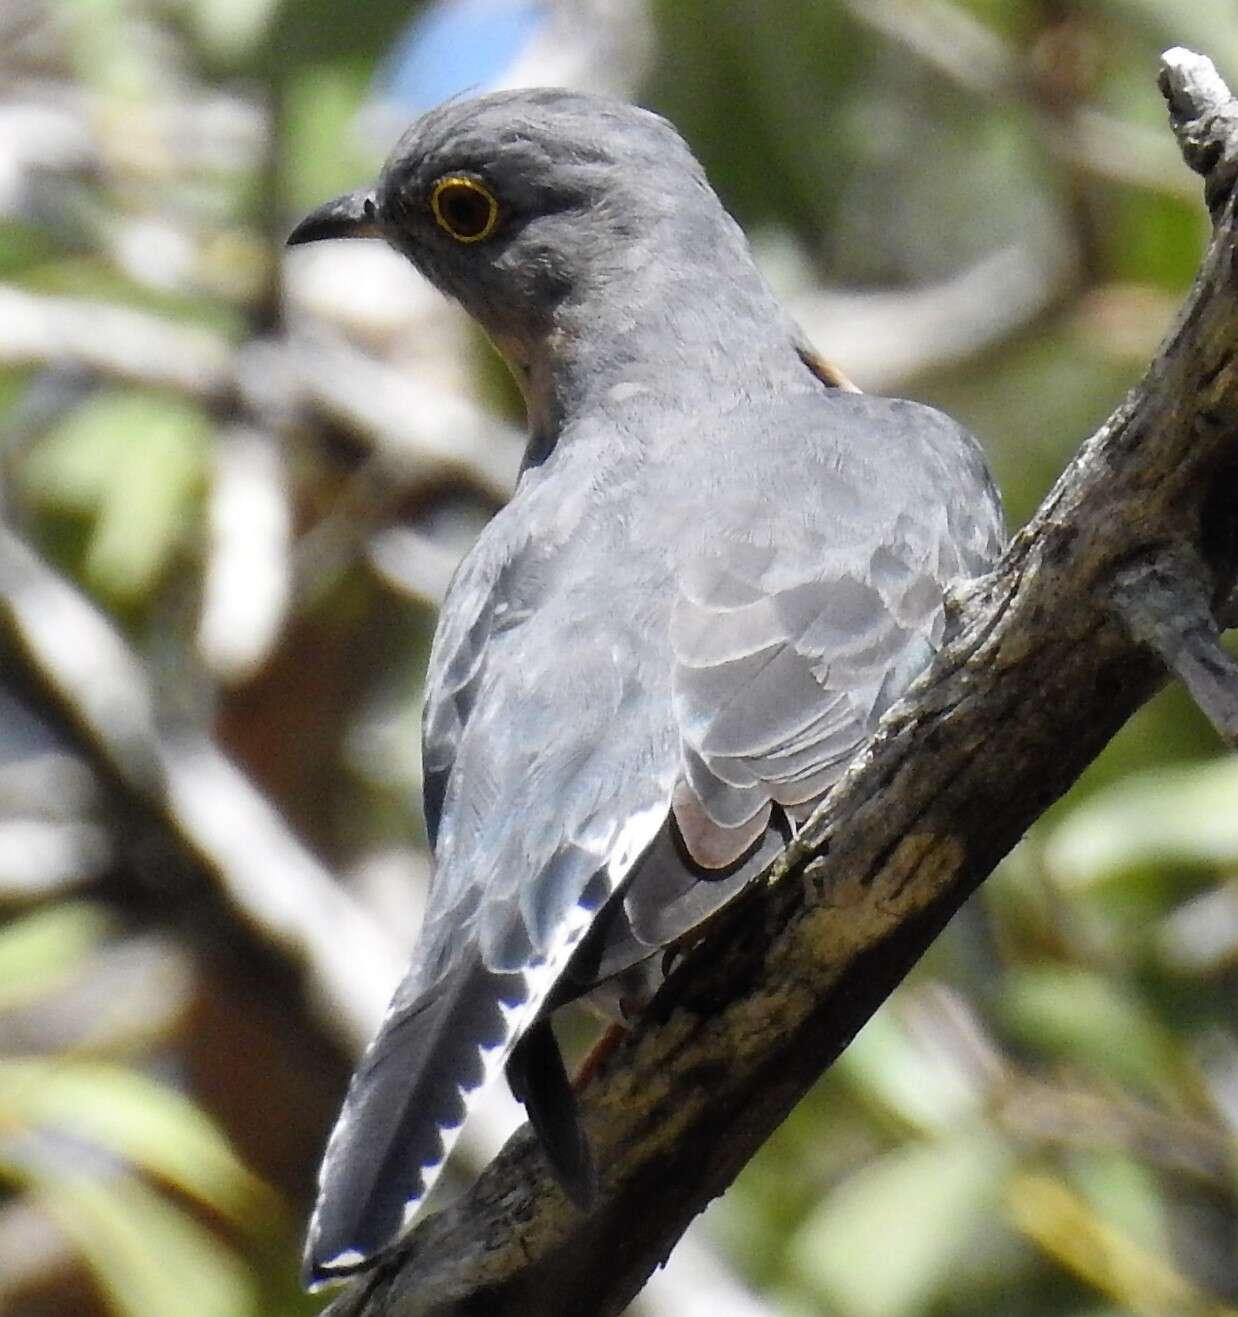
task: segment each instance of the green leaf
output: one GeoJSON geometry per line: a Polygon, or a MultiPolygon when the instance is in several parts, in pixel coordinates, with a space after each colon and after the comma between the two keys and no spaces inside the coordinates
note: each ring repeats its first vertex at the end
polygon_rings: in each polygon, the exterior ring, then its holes
{"type": "Polygon", "coordinates": [[[1003,984],[998,1005],[1008,1026],[1025,1042],[1092,1070],[1102,1069],[1118,1079],[1157,1090],[1176,1068],[1169,1037],[1138,1001],[1124,993],[1119,984],[1095,971],[1071,966],[1046,965],[1012,969],[1003,984]]]}
{"type": "Polygon", "coordinates": [[[279,6],[279,0],[182,0],[181,6],[193,25],[196,37],[210,57],[228,66],[239,64],[252,57],[257,47],[267,38],[269,26],[279,6]]]}
{"type": "Polygon", "coordinates": [[[1108,789],[1068,815],[1051,836],[1045,848],[1045,858],[1052,871],[1066,882],[1080,887],[1123,877],[1137,870],[1172,863],[1211,867],[1238,863],[1238,760],[1231,758],[1201,764],[1145,773],[1108,789]]]}
{"type": "Polygon", "coordinates": [[[257,1311],[252,1283],[242,1262],[222,1242],[156,1192],[130,1176],[120,1175],[106,1179],[74,1177],[39,1184],[33,1198],[50,1214],[87,1262],[115,1310],[127,1317],[155,1317],[156,1313],[185,1317],[254,1317],[257,1311]]]}
{"type": "Polygon", "coordinates": [[[933,1054],[911,1042],[894,1009],[885,1009],[872,1018],[836,1065],[835,1069],[910,1124],[924,1131],[942,1131],[957,1123],[960,1117],[976,1107],[979,1097],[974,1085],[944,1054],[933,1054]]]}
{"type": "Polygon", "coordinates": [[[946,1140],[905,1146],[868,1165],[842,1184],[806,1222],[791,1242],[791,1264],[817,1292],[846,1317],[905,1317],[925,1311],[946,1288],[960,1257],[970,1245],[969,1234],[997,1211],[1011,1156],[999,1139],[984,1130],[946,1140]]]}
{"type": "Polygon", "coordinates": [[[0,930],[0,1010],[12,1009],[53,991],[81,966],[85,959],[102,941],[111,926],[111,920],[98,906],[85,902],[67,902],[17,918],[0,930]]]}
{"type": "Polygon", "coordinates": [[[273,1194],[239,1160],[215,1125],[189,1099],[133,1070],[103,1062],[26,1058],[0,1060],[0,1121],[7,1126],[60,1131],[96,1145],[169,1183],[230,1219],[243,1222],[274,1208],[273,1194]]]}
{"type": "Polygon", "coordinates": [[[1156,1256],[1169,1257],[1172,1252],[1166,1233],[1166,1207],[1156,1173],[1124,1152],[1098,1150],[1077,1150],[1070,1159],[1070,1179],[1101,1218],[1113,1225],[1142,1249],[1156,1256]]]}
{"type": "Polygon", "coordinates": [[[131,391],[114,391],[90,399],[50,433],[27,460],[24,476],[31,495],[45,504],[92,517],[94,523],[86,553],[85,574],[92,585],[107,596],[122,603],[139,599],[149,590],[180,543],[194,510],[194,497],[204,478],[209,432],[208,421],[197,408],[171,396],[131,391]]]}

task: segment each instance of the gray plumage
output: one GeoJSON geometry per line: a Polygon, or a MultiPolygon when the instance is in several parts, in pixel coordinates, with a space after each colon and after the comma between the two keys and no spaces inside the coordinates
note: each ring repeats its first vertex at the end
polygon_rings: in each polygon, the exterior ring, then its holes
{"type": "Polygon", "coordinates": [[[473,1098],[505,1065],[570,1192],[587,1199],[592,1170],[545,1021],[553,1006],[648,964],[729,900],[821,798],[941,640],[946,584],[986,569],[1003,542],[999,502],[978,446],[956,423],[924,406],[830,389],[681,138],[659,117],[604,98],[550,90],[507,93],[441,107],[415,124],[396,147],[376,187],[330,203],[306,219],[289,241],[335,236],[382,236],[479,320],[512,366],[528,401],[532,439],[518,489],[463,562],[445,602],[430,661],[424,729],[425,804],[436,864],[425,924],[408,976],[354,1080],[327,1155],[306,1257],[310,1280],[323,1281],[363,1266],[400,1234],[437,1175],[473,1098]],[[442,178],[471,179],[497,198],[497,226],[478,241],[457,241],[437,223],[430,197],[442,178]]]}

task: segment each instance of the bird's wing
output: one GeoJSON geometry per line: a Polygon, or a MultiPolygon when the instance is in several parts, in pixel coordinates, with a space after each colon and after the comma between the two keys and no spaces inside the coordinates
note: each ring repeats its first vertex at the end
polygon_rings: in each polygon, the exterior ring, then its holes
{"type": "Polygon", "coordinates": [[[428,838],[432,852],[436,847],[445,794],[465,724],[475,703],[484,669],[487,645],[492,628],[501,629],[510,615],[511,605],[498,593],[504,568],[501,559],[480,544],[474,552],[466,556],[453,580],[439,617],[426,677],[422,733],[423,806],[428,838]]]}
{"type": "Polygon", "coordinates": [[[800,822],[840,776],[885,711],[930,660],[944,632],[944,592],[949,582],[984,571],[1003,544],[1000,504],[975,442],[949,418],[914,404],[850,395],[831,405],[828,430],[813,444],[795,433],[796,421],[748,446],[747,481],[727,480],[708,504],[708,522],[683,540],[670,625],[674,714],[681,741],[681,772],[673,794],[674,835],[643,857],[624,892],[626,948],[603,958],[604,970],[682,937],[721,906],[769,856],[771,810],[800,822]]]}
{"type": "Polygon", "coordinates": [[[412,965],[376,1038],[358,1068],[323,1162],[320,1193],[307,1247],[307,1273],[312,1284],[356,1269],[399,1236],[437,1177],[476,1096],[496,1077],[549,1000],[581,938],[666,819],[677,762],[664,656],[659,680],[645,650],[641,600],[665,594],[631,582],[623,604],[599,598],[596,577],[575,581],[555,576],[553,546],[524,546],[518,571],[509,552],[491,552],[503,532],[502,522],[453,586],[432,661],[425,720],[425,753],[437,861],[425,921],[412,965]]]}

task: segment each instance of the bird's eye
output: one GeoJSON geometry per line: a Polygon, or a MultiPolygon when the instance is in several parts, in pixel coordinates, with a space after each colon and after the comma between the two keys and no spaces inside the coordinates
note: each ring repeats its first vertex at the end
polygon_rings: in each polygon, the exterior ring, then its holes
{"type": "Polygon", "coordinates": [[[430,204],[436,221],[451,237],[463,243],[477,242],[489,237],[494,231],[499,221],[499,203],[486,186],[473,178],[454,175],[438,180],[432,190],[430,204]]]}

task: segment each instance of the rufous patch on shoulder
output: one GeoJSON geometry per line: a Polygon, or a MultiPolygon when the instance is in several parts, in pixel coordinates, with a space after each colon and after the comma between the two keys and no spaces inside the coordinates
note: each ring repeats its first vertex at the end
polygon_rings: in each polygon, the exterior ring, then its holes
{"type": "Polygon", "coordinates": [[[801,347],[797,349],[800,359],[813,375],[828,387],[838,389],[845,392],[858,393],[862,392],[845,374],[840,367],[810,349],[801,347]]]}

